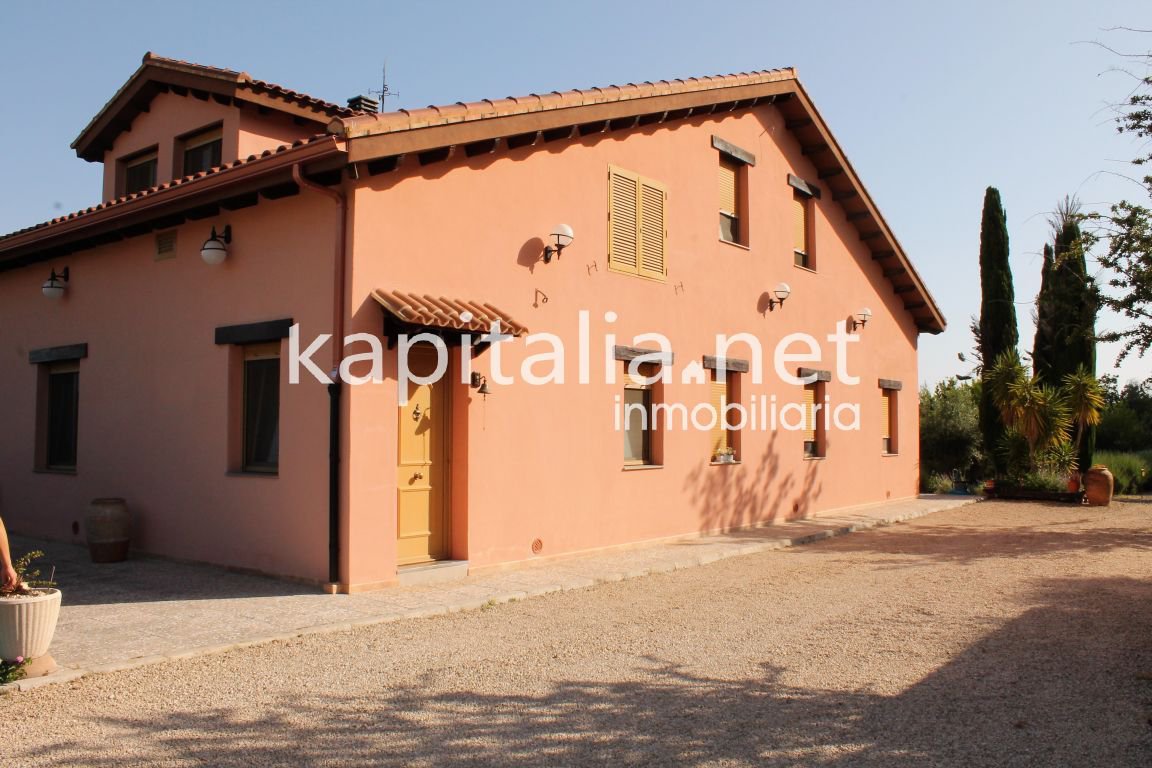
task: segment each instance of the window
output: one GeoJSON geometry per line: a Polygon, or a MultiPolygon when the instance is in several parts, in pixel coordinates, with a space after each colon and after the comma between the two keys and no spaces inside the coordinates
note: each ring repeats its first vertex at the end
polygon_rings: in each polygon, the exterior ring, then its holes
{"type": "Polygon", "coordinates": [[[622,169],[609,167],[609,265],[611,270],[661,280],[667,276],[665,212],[666,192],[662,185],[622,169]]]}
{"type": "Polygon", "coordinates": [[[815,381],[804,386],[804,458],[819,458],[826,456],[826,449],[824,389],[824,381],[815,381]]]}
{"type": "Polygon", "coordinates": [[[46,429],[44,439],[44,468],[51,470],[75,470],[77,461],[78,416],[78,393],[79,361],[73,360],[50,364],[44,367],[46,376],[44,412],[46,429]]]}
{"type": "Polygon", "coordinates": [[[809,269],[815,269],[811,244],[810,197],[802,192],[795,189],[793,193],[793,223],[794,255],[795,265],[809,269]]]}
{"type": "Polygon", "coordinates": [[[742,231],[742,221],[744,206],[741,191],[744,164],[722,153],[719,160],[719,233],[720,239],[730,243],[746,244],[747,240],[742,231]]]}
{"type": "Polygon", "coordinates": [[[148,189],[155,186],[157,182],[157,153],[154,149],[143,154],[122,161],[123,165],[123,194],[130,194],[148,189]]]}
{"type": "Polygon", "coordinates": [[[630,384],[625,387],[624,401],[625,415],[625,462],[629,464],[653,464],[651,451],[652,411],[652,391],[650,386],[630,384]]]}
{"type": "Polygon", "coordinates": [[[881,392],[882,449],[884,454],[898,454],[897,425],[897,389],[883,388],[881,392]]]}
{"type": "MultiPolygon", "coordinates": [[[[659,430],[657,421],[662,391],[660,380],[650,383],[632,377],[628,372],[631,363],[624,362],[625,386],[623,401],[624,459],[625,466],[660,466],[659,430]]],[[[660,374],[661,366],[651,363],[642,363],[637,372],[638,376],[650,381],[660,374]]]]}
{"type": "Polygon", "coordinates": [[[182,175],[189,175],[208,170],[221,164],[222,156],[222,130],[220,126],[189,137],[183,140],[183,158],[182,175]]]}
{"type": "Polygon", "coordinates": [[[710,461],[724,463],[739,461],[739,427],[743,419],[739,417],[739,409],[726,407],[732,404],[739,404],[739,374],[732,371],[714,370],[710,387],[710,398],[711,408],[717,417],[709,436],[710,440],[710,461]]]}
{"type": "Polygon", "coordinates": [[[280,342],[246,345],[243,350],[243,410],[242,419],[243,441],[243,454],[242,469],[246,472],[274,473],[278,472],[280,380],[280,342]]]}

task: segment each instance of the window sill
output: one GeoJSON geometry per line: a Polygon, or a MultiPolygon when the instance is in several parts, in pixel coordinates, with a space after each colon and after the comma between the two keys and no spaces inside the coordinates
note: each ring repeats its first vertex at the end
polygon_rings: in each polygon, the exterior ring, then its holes
{"type": "Polygon", "coordinates": [[[745,251],[751,251],[750,247],[746,244],[741,243],[733,241],[726,240],[723,238],[719,238],[719,242],[726,245],[732,246],[745,251]]]}
{"type": "Polygon", "coordinates": [[[36,468],[32,470],[34,474],[72,476],[78,475],[76,469],[58,468],[36,468]]]}
{"type": "Polygon", "coordinates": [[[279,476],[278,472],[266,472],[244,471],[229,471],[225,473],[226,477],[264,478],[277,479],[279,476]]]}
{"type": "Polygon", "coordinates": [[[634,471],[655,470],[663,469],[664,465],[652,464],[637,464],[633,465],[626,465],[622,467],[623,471],[628,472],[634,471]]]}
{"type": "Polygon", "coordinates": [[[803,461],[821,461],[826,460],[827,456],[805,456],[803,461]]]}
{"type": "Polygon", "coordinates": [[[882,453],[881,456],[885,458],[888,458],[897,457],[901,455],[898,453],[882,453]]]}
{"type": "Polygon", "coordinates": [[[733,466],[742,464],[742,461],[738,460],[737,461],[727,462],[710,461],[708,466],[733,466]]]}
{"type": "Polygon", "coordinates": [[[799,269],[803,271],[815,274],[817,273],[816,269],[812,267],[808,267],[793,263],[794,268],[799,269]]]}

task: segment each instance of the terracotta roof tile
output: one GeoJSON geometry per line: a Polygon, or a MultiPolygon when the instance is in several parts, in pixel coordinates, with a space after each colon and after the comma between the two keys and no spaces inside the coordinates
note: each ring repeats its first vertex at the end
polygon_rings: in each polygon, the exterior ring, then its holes
{"type": "Polygon", "coordinates": [[[494,322],[499,322],[501,332],[519,336],[528,333],[528,328],[514,320],[511,316],[491,304],[474,301],[377,289],[371,295],[386,310],[398,319],[408,324],[479,333],[489,333],[494,322]]]}
{"type": "Polygon", "coordinates": [[[329,134],[317,134],[307,139],[296,140],[291,145],[280,145],[274,150],[267,150],[259,156],[251,155],[246,160],[239,160],[154,186],[147,189],[110,200],[33,225],[0,236],[0,242],[12,237],[43,228],[142,198],[149,197],[161,191],[194,183],[198,180],[257,162],[265,158],[318,142],[333,139],[329,134]]]}
{"type": "Polygon", "coordinates": [[[351,117],[337,116],[329,125],[329,131],[347,138],[409,130],[437,125],[555,109],[681,93],[796,79],[795,70],[790,67],[739,74],[619,85],[547,93],[472,102],[382,113],[360,113],[351,117]]]}

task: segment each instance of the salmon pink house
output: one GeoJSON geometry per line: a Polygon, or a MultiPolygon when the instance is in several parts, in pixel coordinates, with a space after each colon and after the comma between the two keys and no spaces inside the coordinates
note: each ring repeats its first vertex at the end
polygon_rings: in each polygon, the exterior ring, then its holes
{"type": "Polygon", "coordinates": [[[341,107],[234,71],[148,56],[72,144],[79,157],[104,167],[102,204],[0,237],[0,515],[21,533],[69,540],[92,497],[125,497],[133,513],[133,546],[141,551],[258,571],[354,591],[525,560],[611,547],[649,540],[751,526],[916,495],[918,468],[917,340],[921,333],[940,333],[945,319],[792,69],[568,91],[386,113],[361,96],[341,107]]]}

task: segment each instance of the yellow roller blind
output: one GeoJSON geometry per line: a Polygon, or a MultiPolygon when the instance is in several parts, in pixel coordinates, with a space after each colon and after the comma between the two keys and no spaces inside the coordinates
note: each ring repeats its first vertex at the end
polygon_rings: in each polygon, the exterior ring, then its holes
{"type": "Polygon", "coordinates": [[[881,414],[883,433],[883,438],[888,439],[891,437],[890,403],[891,395],[890,390],[882,390],[882,414],[881,414]]]}
{"type": "Polygon", "coordinates": [[[803,253],[807,253],[807,236],[808,224],[807,219],[808,201],[806,197],[799,193],[795,193],[793,206],[794,210],[794,249],[803,253]]]}
{"type": "Polygon", "coordinates": [[[726,381],[722,382],[713,380],[711,384],[711,407],[717,415],[716,422],[710,433],[711,451],[711,456],[715,456],[722,451],[730,447],[730,431],[724,428],[725,424],[724,405],[728,400],[728,386],[726,381]]]}
{"type": "Polygon", "coordinates": [[[725,156],[721,156],[719,164],[719,211],[734,217],[737,216],[736,190],[737,170],[738,166],[735,162],[725,156]]]}
{"type": "Polygon", "coordinates": [[[814,441],[816,430],[815,395],[815,385],[806,385],[803,390],[804,404],[805,429],[804,433],[806,441],[814,441]]]}

